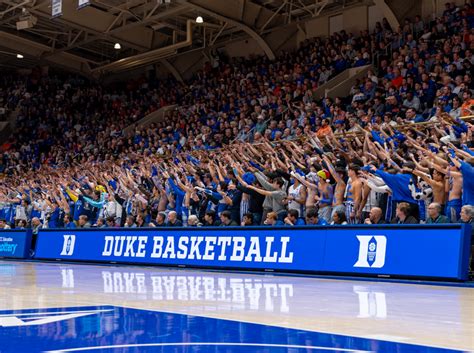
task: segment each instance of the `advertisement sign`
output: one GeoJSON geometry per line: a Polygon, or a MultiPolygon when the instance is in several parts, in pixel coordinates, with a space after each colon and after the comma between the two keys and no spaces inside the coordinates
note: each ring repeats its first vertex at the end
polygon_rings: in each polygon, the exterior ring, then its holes
{"type": "Polygon", "coordinates": [[[0,257],[9,258],[25,258],[29,257],[29,252],[31,245],[31,231],[21,230],[0,230],[0,257]]]}
{"type": "Polygon", "coordinates": [[[259,229],[200,228],[160,229],[144,229],[62,230],[41,230],[38,238],[36,258],[53,258],[57,259],[139,263],[173,265],[209,266],[269,269],[278,267],[296,270],[306,267],[309,262],[319,269],[322,265],[325,236],[325,230],[276,231],[269,228],[259,229]],[[312,252],[300,252],[296,258],[294,251],[298,248],[304,248],[307,244],[311,244],[312,252]]]}
{"type": "MultiPolygon", "coordinates": [[[[364,273],[372,273],[384,275],[402,275],[424,277],[434,277],[459,278],[463,253],[464,233],[460,226],[441,228],[421,226],[416,227],[392,228],[369,228],[357,230],[340,228],[335,232],[329,232],[326,241],[326,254],[335,254],[325,257],[324,270],[337,272],[364,273]],[[356,259],[354,259],[354,250],[356,250],[356,259]]],[[[465,238],[470,239],[470,234],[465,238]]],[[[467,261],[464,266],[467,268],[467,261]]]]}
{"type": "Polygon", "coordinates": [[[470,230],[465,225],[439,226],[417,226],[384,227],[362,226],[323,227],[239,228],[98,229],[76,230],[40,230],[36,250],[36,258],[128,263],[139,264],[182,265],[186,266],[319,272],[463,279],[467,277],[467,266],[469,255],[470,230]]]}

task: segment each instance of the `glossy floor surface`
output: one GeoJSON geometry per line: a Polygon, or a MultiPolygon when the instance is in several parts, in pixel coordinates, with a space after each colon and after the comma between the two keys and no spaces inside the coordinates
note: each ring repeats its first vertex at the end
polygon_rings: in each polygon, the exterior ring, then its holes
{"type": "Polygon", "coordinates": [[[425,352],[474,351],[474,288],[466,288],[380,282],[335,280],[315,278],[198,271],[143,267],[125,267],[9,262],[0,262],[0,352],[79,351],[110,352],[304,352],[308,353],[329,351],[346,352],[425,352]]]}

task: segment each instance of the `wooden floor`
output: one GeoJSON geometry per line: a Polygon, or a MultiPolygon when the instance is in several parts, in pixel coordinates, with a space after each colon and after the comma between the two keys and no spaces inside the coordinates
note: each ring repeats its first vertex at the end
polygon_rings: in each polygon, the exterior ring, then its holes
{"type": "Polygon", "coordinates": [[[474,351],[474,289],[470,288],[375,282],[336,280],[251,274],[225,273],[143,267],[123,267],[34,263],[0,262],[0,310],[67,307],[98,305],[112,305],[241,321],[353,336],[470,351],[474,351]]]}

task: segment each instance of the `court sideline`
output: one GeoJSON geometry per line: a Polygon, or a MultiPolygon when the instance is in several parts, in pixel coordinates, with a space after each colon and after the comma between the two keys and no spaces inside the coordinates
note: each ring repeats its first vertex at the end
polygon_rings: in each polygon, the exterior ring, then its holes
{"type": "Polygon", "coordinates": [[[237,321],[342,335],[469,351],[474,350],[474,293],[472,288],[449,287],[361,281],[352,281],[266,275],[182,270],[146,267],[112,267],[88,265],[0,262],[0,288],[3,294],[0,298],[0,311],[32,309],[102,306],[114,306],[237,321]]]}

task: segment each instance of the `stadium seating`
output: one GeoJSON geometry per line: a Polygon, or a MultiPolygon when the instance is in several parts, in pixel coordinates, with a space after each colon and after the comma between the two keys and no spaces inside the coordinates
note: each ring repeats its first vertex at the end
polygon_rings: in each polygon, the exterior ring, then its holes
{"type": "Polygon", "coordinates": [[[474,173],[473,126],[469,116],[473,115],[472,83],[473,9],[468,6],[452,13],[451,23],[426,23],[423,32],[417,32],[410,26],[394,30],[378,26],[373,33],[366,32],[357,37],[342,32],[325,39],[317,38],[303,42],[295,53],[283,52],[274,62],[264,58],[220,58],[218,68],[207,65],[188,82],[142,80],[110,88],[78,78],[32,74],[28,78],[8,77],[3,80],[0,95],[18,115],[15,134],[1,146],[0,227],[33,228],[118,227],[296,225],[471,222],[474,218],[474,173]],[[320,99],[315,93],[320,86],[347,69],[360,67],[374,63],[375,69],[356,82],[346,96],[320,99]],[[164,119],[147,125],[135,124],[151,113],[173,103],[178,107],[168,111],[164,119]]]}

